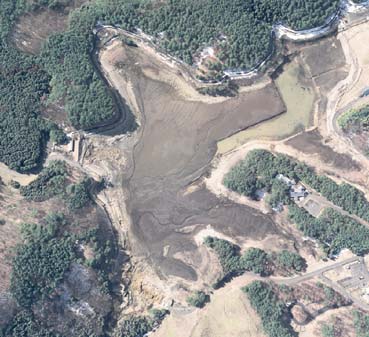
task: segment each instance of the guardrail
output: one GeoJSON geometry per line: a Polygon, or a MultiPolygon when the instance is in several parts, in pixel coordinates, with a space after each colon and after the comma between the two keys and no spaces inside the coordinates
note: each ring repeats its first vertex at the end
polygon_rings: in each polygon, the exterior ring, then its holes
{"type": "MultiPolygon", "coordinates": [[[[251,79],[259,75],[261,69],[273,56],[275,49],[274,43],[271,42],[271,47],[267,56],[259,63],[251,69],[244,70],[240,69],[227,69],[223,71],[224,75],[220,81],[206,81],[196,78],[187,68],[190,66],[183,61],[169,54],[154,43],[155,38],[137,29],[138,33],[124,30],[118,25],[111,25],[99,24],[95,29],[97,33],[101,29],[105,28],[116,29],[125,35],[137,39],[142,42],[147,44],[157,52],[157,53],[164,61],[173,63],[184,68],[190,79],[198,83],[210,86],[216,86],[222,84],[228,79],[233,80],[251,79]]],[[[357,5],[351,0],[342,0],[337,12],[326,19],[323,25],[309,29],[303,30],[294,30],[286,26],[282,23],[273,24],[271,35],[271,41],[275,37],[279,39],[285,39],[297,42],[303,42],[312,41],[328,35],[334,32],[338,27],[341,21],[341,17],[348,13],[354,13],[367,10],[369,6],[369,0],[357,5]]]]}

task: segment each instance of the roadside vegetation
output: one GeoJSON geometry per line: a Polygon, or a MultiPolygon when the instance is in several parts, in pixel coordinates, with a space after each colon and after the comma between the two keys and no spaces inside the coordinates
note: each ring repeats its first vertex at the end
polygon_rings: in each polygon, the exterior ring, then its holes
{"type": "Polygon", "coordinates": [[[257,248],[248,248],[242,256],[240,252],[240,247],[237,246],[228,241],[212,237],[207,237],[204,242],[206,246],[214,250],[217,255],[223,271],[223,277],[216,282],[213,288],[218,288],[235,276],[240,275],[246,271],[250,271],[263,276],[268,276],[275,273],[290,275],[302,271],[306,269],[306,261],[298,254],[284,250],[278,252],[268,253],[261,249],[257,248]]]}
{"type": "Polygon", "coordinates": [[[217,97],[217,96],[228,97],[233,97],[237,96],[238,92],[238,85],[232,82],[226,82],[228,83],[218,85],[216,86],[200,88],[198,90],[200,93],[205,95],[217,97]]]}

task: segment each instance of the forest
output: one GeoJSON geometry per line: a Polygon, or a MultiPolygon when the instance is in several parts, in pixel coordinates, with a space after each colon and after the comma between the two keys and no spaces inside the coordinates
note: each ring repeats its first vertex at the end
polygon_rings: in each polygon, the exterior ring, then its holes
{"type": "Polygon", "coordinates": [[[305,1],[291,0],[280,0],[276,1],[266,0],[236,1],[209,0],[203,1],[189,0],[185,1],[177,0],[170,0],[167,5],[155,6],[145,3],[143,14],[139,15],[137,26],[145,32],[158,37],[160,33],[164,33],[164,38],[158,38],[159,44],[167,51],[189,64],[193,64],[193,57],[203,46],[214,45],[218,51],[217,55],[221,61],[224,68],[249,69],[261,62],[270,53],[272,41],[272,25],[281,22],[294,29],[300,30],[322,25],[327,18],[338,10],[339,0],[309,0],[305,1]]]}
{"type": "Polygon", "coordinates": [[[24,244],[17,247],[13,265],[11,283],[11,291],[19,305],[25,308],[29,308],[38,301],[49,296],[61,280],[72,261],[76,259],[74,240],[69,236],[61,237],[57,234],[62,231],[62,227],[65,226],[65,220],[63,216],[58,214],[50,214],[46,220],[46,226],[41,226],[28,224],[24,224],[22,229],[24,244]]]}
{"type": "Polygon", "coordinates": [[[306,269],[306,262],[299,254],[285,250],[278,252],[267,252],[261,249],[252,247],[248,249],[241,255],[240,251],[240,247],[226,240],[220,239],[213,237],[206,237],[204,241],[205,245],[215,251],[217,255],[223,271],[223,276],[213,287],[217,288],[224,283],[234,277],[240,275],[246,271],[250,271],[263,276],[268,276],[272,274],[276,274],[291,275],[306,269]]]}
{"type": "Polygon", "coordinates": [[[71,182],[65,162],[56,160],[58,161],[51,161],[47,166],[42,169],[37,178],[26,186],[20,186],[19,188],[21,195],[30,201],[42,202],[54,197],[57,197],[65,202],[68,209],[72,211],[85,207],[91,200],[89,189],[94,182],[92,179],[87,178],[83,178],[75,184],[71,182]]]}
{"type": "Polygon", "coordinates": [[[327,209],[317,218],[315,218],[309,214],[306,210],[295,205],[290,205],[288,211],[290,220],[296,224],[298,228],[305,235],[318,240],[327,256],[331,257],[339,254],[341,250],[346,248],[351,250],[354,254],[361,255],[366,255],[369,251],[369,229],[351,218],[343,215],[334,209],[327,209]]]}
{"type": "Polygon", "coordinates": [[[317,175],[314,169],[303,163],[297,162],[285,155],[279,154],[275,155],[270,152],[263,150],[254,150],[249,153],[246,158],[231,169],[224,179],[225,186],[234,191],[255,199],[257,198],[256,193],[257,189],[264,189],[271,193],[273,185],[275,190],[272,195],[274,204],[277,201],[286,202],[284,193],[280,188],[276,189],[275,185],[275,178],[279,173],[297,181],[301,181],[309,187],[315,190],[337,206],[350,213],[354,214],[369,222],[369,204],[363,192],[348,183],[344,183],[338,184],[328,177],[317,175]]]}
{"type": "Polygon", "coordinates": [[[47,131],[46,123],[42,123],[39,114],[41,99],[48,93],[50,77],[42,68],[38,63],[36,58],[32,56],[20,53],[7,43],[6,38],[11,28],[14,18],[21,13],[18,3],[10,0],[3,0],[0,5],[0,107],[1,111],[0,116],[0,161],[3,162],[11,168],[20,171],[28,171],[37,167],[41,159],[45,138],[47,131]]]}
{"type": "Polygon", "coordinates": [[[62,102],[72,125],[79,129],[87,129],[100,124],[116,114],[116,108],[111,94],[94,67],[91,59],[95,41],[92,31],[98,21],[118,25],[133,32],[138,28],[157,37],[157,43],[168,52],[191,65],[194,61],[193,57],[203,47],[210,44],[215,44],[219,50],[218,56],[221,60],[224,68],[251,68],[257,64],[269,53],[272,41],[271,30],[273,24],[281,22],[296,29],[304,29],[322,24],[328,17],[338,9],[338,0],[298,1],[277,0],[239,1],[226,2],[219,0],[215,1],[173,0],[157,6],[146,0],[114,0],[103,2],[97,1],[73,11],[70,15],[69,26],[66,31],[52,35],[45,44],[40,55],[26,55],[15,49],[9,38],[12,27],[21,14],[47,6],[57,10],[68,4],[68,0],[35,0],[28,2],[21,0],[2,0],[0,6],[0,104],[2,112],[0,119],[0,160],[13,169],[24,172],[36,169],[40,166],[45,145],[50,131],[48,123],[42,122],[40,115],[41,105],[50,102],[62,102]],[[163,31],[164,37],[158,38],[163,31]]]}
{"type": "Polygon", "coordinates": [[[70,122],[77,128],[88,128],[100,123],[113,115],[113,100],[102,81],[95,72],[89,58],[89,54],[93,48],[92,32],[76,32],[72,30],[52,37],[44,47],[43,53],[37,56],[25,54],[15,49],[9,37],[12,27],[19,16],[24,13],[46,5],[53,7],[62,6],[64,1],[40,0],[29,3],[21,0],[3,0],[0,5],[0,105],[1,109],[0,120],[0,160],[12,169],[22,172],[34,170],[40,167],[45,146],[51,130],[55,130],[53,124],[42,119],[40,113],[43,104],[56,99],[62,99],[69,116],[70,122]]]}
{"type": "Polygon", "coordinates": [[[257,312],[261,319],[264,332],[269,337],[293,337],[297,335],[290,324],[290,316],[286,304],[280,301],[270,285],[264,282],[258,281],[253,281],[252,283],[242,289],[247,295],[247,296],[252,306],[257,312]]]}
{"type": "Polygon", "coordinates": [[[0,336],[33,336],[37,337],[56,336],[104,336],[105,322],[111,309],[111,304],[113,300],[112,283],[112,277],[118,250],[115,242],[108,238],[109,234],[100,226],[87,230],[80,229],[76,232],[76,224],[70,223],[65,214],[53,212],[49,214],[38,223],[23,224],[21,229],[22,239],[15,249],[12,260],[12,267],[10,291],[17,304],[13,319],[4,327],[0,325],[0,336]],[[71,304],[80,301],[82,292],[74,291],[86,286],[86,281],[75,271],[87,273],[89,277],[88,283],[94,295],[96,303],[91,301],[95,313],[92,317],[88,315],[79,320],[67,314],[71,304]],[[80,248],[80,244],[89,245],[92,249],[92,259],[86,259],[80,248]],[[74,289],[71,276],[77,282],[74,289]],[[68,301],[69,294],[73,294],[72,298],[68,301]],[[55,320],[47,319],[54,316],[55,320]]]}

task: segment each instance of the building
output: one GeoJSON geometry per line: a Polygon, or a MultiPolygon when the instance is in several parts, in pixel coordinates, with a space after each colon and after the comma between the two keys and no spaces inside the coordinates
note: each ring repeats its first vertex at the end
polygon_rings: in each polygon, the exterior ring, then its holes
{"type": "Polygon", "coordinates": [[[308,193],[305,187],[301,185],[295,186],[295,185],[291,187],[290,192],[290,196],[295,202],[300,201],[300,200],[305,198],[308,194],[308,193]]]}
{"type": "Polygon", "coordinates": [[[294,179],[290,179],[287,177],[281,174],[279,174],[276,176],[276,180],[277,179],[284,182],[285,183],[289,186],[291,187],[292,186],[296,185],[296,181],[294,179]]]}
{"type": "Polygon", "coordinates": [[[283,211],[283,203],[278,203],[278,204],[276,207],[272,207],[272,210],[275,212],[279,213],[283,211]]]}

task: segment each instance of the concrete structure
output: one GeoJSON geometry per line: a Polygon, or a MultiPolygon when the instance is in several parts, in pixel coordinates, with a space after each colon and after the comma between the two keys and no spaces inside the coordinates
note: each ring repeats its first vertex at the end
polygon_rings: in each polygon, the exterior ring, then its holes
{"type": "Polygon", "coordinates": [[[79,133],[72,133],[70,136],[71,140],[68,145],[68,150],[71,154],[72,152],[73,159],[77,162],[79,161],[83,143],[83,135],[79,133]]]}

